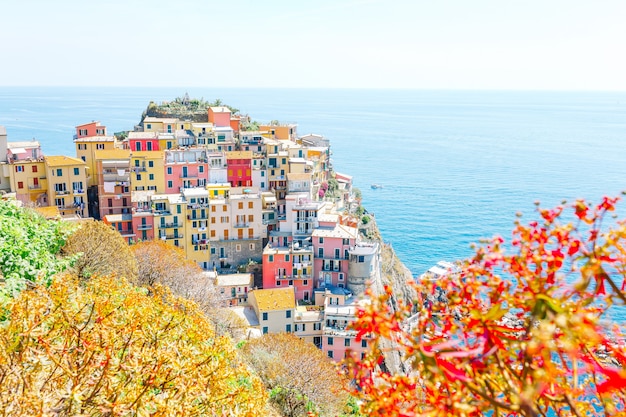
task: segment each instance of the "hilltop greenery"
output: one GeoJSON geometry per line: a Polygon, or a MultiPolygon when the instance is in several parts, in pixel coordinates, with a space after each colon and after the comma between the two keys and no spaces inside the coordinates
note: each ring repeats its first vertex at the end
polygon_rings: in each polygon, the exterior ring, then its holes
{"type": "Polygon", "coordinates": [[[208,108],[211,107],[223,106],[229,108],[232,114],[239,114],[239,109],[224,103],[218,98],[211,102],[206,101],[202,98],[198,99],[191,99],[186,92],[183,97],[177,97],[171,101],[165,101],[158,104],[152,101],[148,104],[147,108],[142,115],[142,122],[146,117],[173,118],[177,118],[185,120],[191,120],[197,122],[208,122],[208,108]]]}

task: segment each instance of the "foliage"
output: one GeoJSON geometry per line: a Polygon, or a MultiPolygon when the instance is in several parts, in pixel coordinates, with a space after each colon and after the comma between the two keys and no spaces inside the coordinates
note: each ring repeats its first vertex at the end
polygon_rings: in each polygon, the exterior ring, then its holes
{"type": "Polygon", "coordinates": [[[613,210],[617,199],[606,198],[594,208],[584,201],[578,201],[568,208],[538,209],[541,219],[523,226],[518,219],[509,248],[497,237],[477,249],[475,257],[465,262],[461,273],[415,285],[420,295],[413,305],[405,304],[395,311],[389,304],[392,293],[389,289],[360,312],[355,328],[360,336],[371,334],[375,342],[372,349],[364,360],[347,364],[363,402],[362,412],[371,416],[446,415],[474,416],[549,415],[568,416],[611,415],[626,412],[626,351],[622,326],[610,322],[609,308],[615,304],[624,305],[624,275],[626,271],[626,221],[620,221],[605,231],[601,230],[603,219],[613,210]],[[409,371],[402,374],[389,374],[380,369],[385,352],[381,348],[382,341],[391,341],[394,348],[403,352],[409,371]],[[409,319],[411,307],[419,309],[419,313],[409,319]]]}
{"type": "Polygon", "coordinates": [[[371,220],[371,219],[369,215],[363,215],[361,218],[361,222],[363,225],[367,225],[371,220]]]}
{"type": "Polygon", "coordinates": [[[365,210],[363,206],[360,205],[356,208],[355,212],[356,216],[361,217],[362,217],[365,212],[365,210]]]}
{"type": "Polygon", "coordinates": [[[132,281],[137,277],[137,268],[136,263],[127,243],[117,231],[110,226],[100,221],[86,221],[81,223],[78,229],[71,235],[62,249],[63,255],[80,255],[71,270],[81,278],[86,279],[94,275],[107,275],[114,274],[132,281]]]}
{"type": "Polygon", "coordinates": [[[137,284],[151,287],[156,284],[164,285],[171,289],[176,295],[195,301],[203,311],[208,313],[219,307],[223,307],[224,302],[217,292],[213,282],[204,274],[202,269],[194,262],[186,259],[186,254],[182,249],[159,240],[139,242],[131,247],[132,252],[136,260],[138,268],[137,284]]]}
{"type": "Polygon", "coordinates": [[[341,412],[348,401],[348,396],[345,390],[345,381],[336,371],[335,364],[330,361],[323,352],[313,345],[289,333],[267,334],[257,339],[250,340],[241,349],[246,359],[261,378],[270,392],[270,399],[285,416],[297,416],[306,415],[307,411],[312,411],[321,415],[336,415],[341,412]]]}
{"type": "Polygon", "coordinates": [[[85,283],[70,275],[55,280],[49,289],[41,287],[25,292],[10,305],[12,320],[0,328],[0,409],[3,415],[124,415],[153,416],[234,415],[251,416],[262,415],[267,400],[260,381],[251,375],[238,359],[229,339],[215,336],[211,326],[194,303],[175,297],[163,287],[156,287],[153,296],[117,277],[94,277],[85,283]]]}
{"type": "Polygon", "coordinates": [[[206,101],[203,98],[199,99],[192,99],[186,94],[182,97],[177,97],[172,101],[166,101],[159,104],[151,101],[143,115],[142,120],[147,116],[164,118],[167,117],[188,118],[199,122],[208,120],[208,107],[223,106],[229,108],[232,114],[239,114],[239,109],[233,107],[225,104],[219,98],[212,102],[206,101]]]}
{"type": "Polygon", "coordinates": [[[48,221],[31,209],[23,209],[8,201],[0,200],[0,278],[4,277],[4,282],[0,286],[0,304],[4,303],[7,297],[13,297],[28,284],[39,283],[48,284],[53,275],[66,269],[72,264],[75,258],[61,258],[58,254],[71,230],[72,224],[56,221],[48,221]]]}

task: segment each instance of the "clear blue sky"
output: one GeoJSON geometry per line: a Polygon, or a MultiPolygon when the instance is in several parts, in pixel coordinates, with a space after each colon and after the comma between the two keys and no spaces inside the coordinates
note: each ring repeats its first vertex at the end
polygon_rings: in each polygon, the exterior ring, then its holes
{"type": "Polygon", "coordinates": [[[626,0],[364,0],[150,0],[5,0],[0,8],[0,85],[154,86],[259,87],[300,87],[484,89],[626,90],[626,0]]]}

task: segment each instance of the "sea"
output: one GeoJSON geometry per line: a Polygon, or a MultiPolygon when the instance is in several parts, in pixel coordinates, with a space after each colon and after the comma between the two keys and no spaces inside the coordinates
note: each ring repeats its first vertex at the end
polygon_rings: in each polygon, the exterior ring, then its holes
{"type": "MultiPolygon", "coordinates": [[[[335,171],[353,176],[353,185],[361,190],[364,207],[373,214],[384,238],[414,275],[419,275],[440,260],[454,261],[470,257],[474,252],[471,246],[496,235],[510,241],[517,212],[529,221],[538,218],[535,201],[547,208],[581,199],[597,203],[604,196],[619,196],[626,187],[626,92],[463,91],[359,89],[251,89],[191,87],[187,88],[69,87],[0,87],[0,124],[6,127],[9,141],[39,140],[46,155],[76,155],[72,140],[75,126],[95,120],[106,126],[109,133],[133,129],[150,101],[158,102],[169,101],[185,95],[212,101],[218,99],[261,123],[273,120],[298,124],[298,134],[318,133],[330,139],[333,164],[335,171]],[[371,184],[379,184],[382,188],[372,189],[371,184]]],[[[626,218],[626,201],[616,210],[619,217],[626,218]]]]}

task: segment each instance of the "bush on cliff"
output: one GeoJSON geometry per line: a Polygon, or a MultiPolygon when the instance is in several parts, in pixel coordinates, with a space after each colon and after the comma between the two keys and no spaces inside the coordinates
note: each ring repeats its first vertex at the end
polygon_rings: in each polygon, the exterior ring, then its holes
{"type": "Polygon", "coordinates": [[[216,336],[212,326],[194,303],[174,296],[165,287],[155,286],[151,294],[119,277],[93,276],[87,281],[68,275],[57,277],[49,288],[38,286],[22,293],[8,304],[9,318],[0,328],[0,409],[3,415],[138,415],[182,416],[213,415],[266,416],[267,395],[260,380],[252,375],[239,360],[230,339],[216,336]]]}
{"type": "Polygon", "coordinates": [[[626,221],[622,220],[606,230],[602,230],[603,220],[614,210],[617,199],[606,198],[594,207],[580,200],[568,208],[538,209],[541,219],[525,225],[517,220],[510,245],[497,237],[478,249],[475,256],[464,263],[461,273],[449,275],[436,281],[421,282],[415,285],[418,298],[395,309],[390,306],[391,290],[373,299],[372,304],[359,312],[359,318],[354,327],[360,336],[373,335],[373,346],[365,360],[345,363],[355,383],[355,393],[363,399],[362,413],[372,416],[444,415],[475,416],[551,416],[613,415],[626,412],[626,346],[624,342],[624,324],[611,321],[611,307],[625,305],[626,245],[626,221]],[[383,345],[402,352],[405,362],[410,368],[407,372],[391,374],[382,370],[383,345]],[[442,292],[448,296],[436,302],[428,296],[442,292]],[[410,316],[417,308],[419,314],[410,316]]]}

